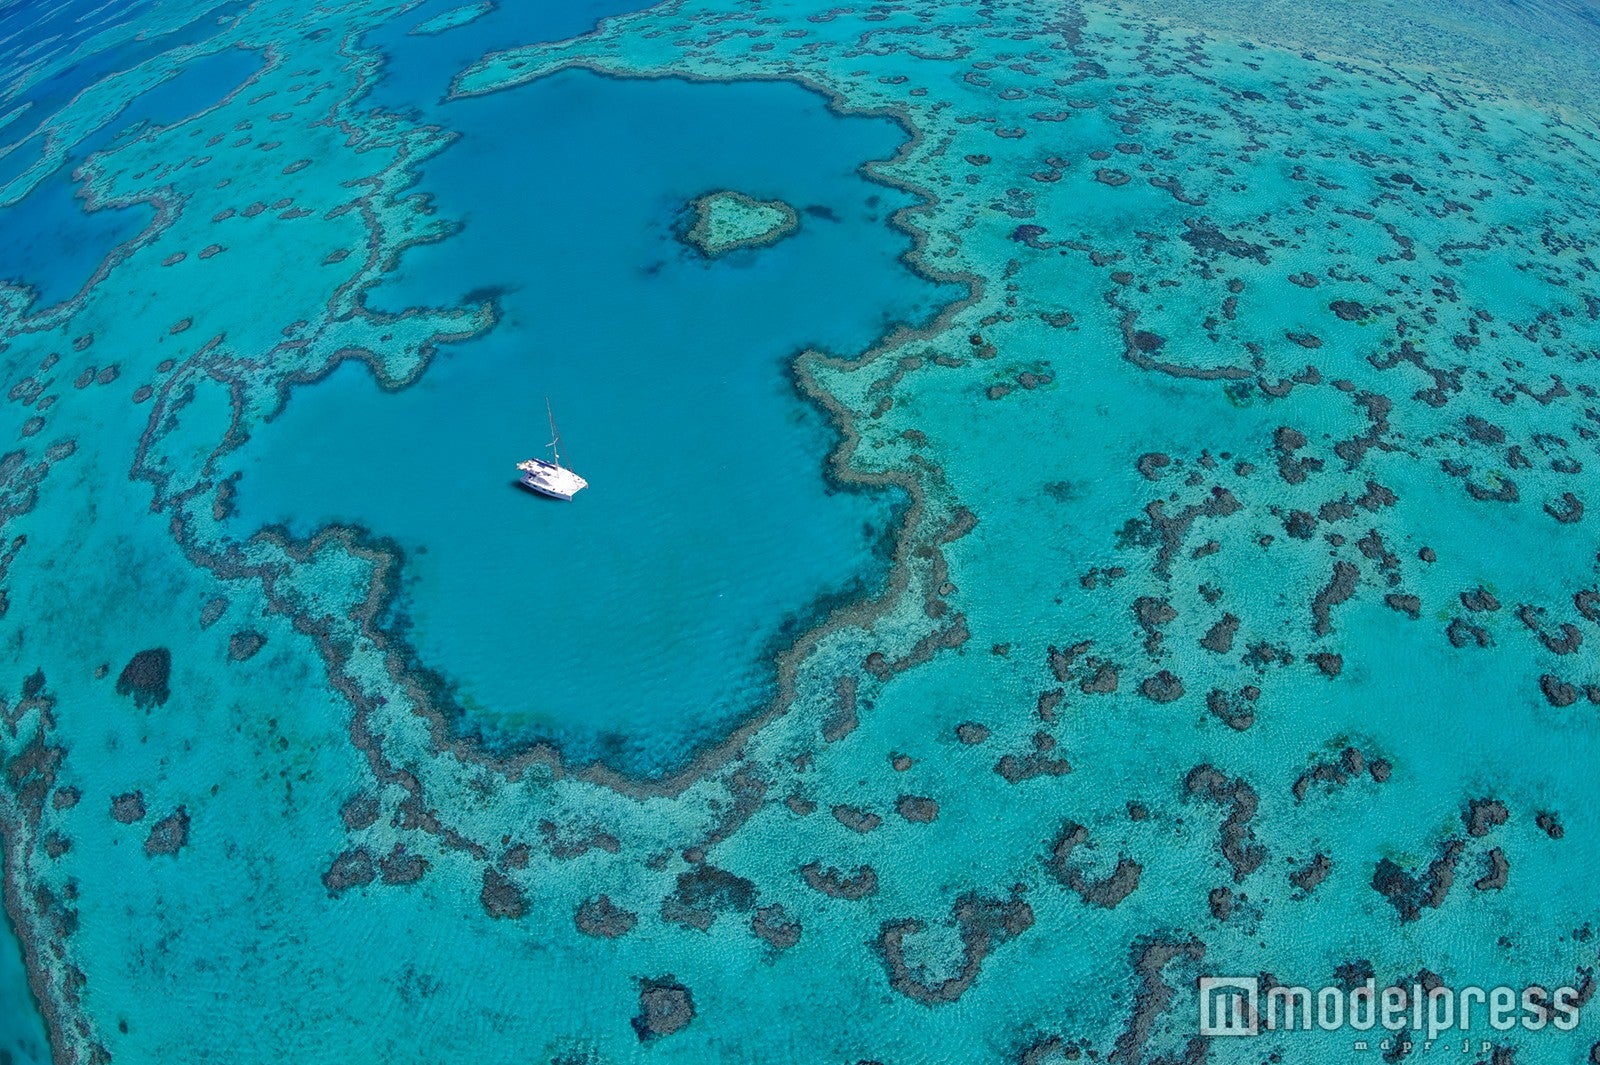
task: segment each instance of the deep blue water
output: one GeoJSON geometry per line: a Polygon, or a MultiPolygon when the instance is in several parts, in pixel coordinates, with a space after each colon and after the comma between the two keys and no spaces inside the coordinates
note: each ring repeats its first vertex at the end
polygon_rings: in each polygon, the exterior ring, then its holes
{"type": "Polygon", "coordinates": [[[0,239],[0,279],[29,285],[37,290],[36,310],[75,296],[114,247],[138,234],[154,215],[146,205],[85,211],[78,184],[73,180],[70,166],[63,166],[14,205],[0,239]]]}
{"type": "Polygon", "coordinates": [[[446,105],[448,123],[462,138],[427,167],[422,184],[441,216],[465,221],[457,237],[406,253],[395,276],[369,297],[378,309],[451,304],[475,292],[498,291],[505,319],[487,338],[449,350],[415,387],[383,397],[365,372],[352,367],[294,393],[280,419],[257,432],[240,489],[240,530],[284,520],[303,535],[325,519],[355,522],[412,550],[405,608],[422,661],[458,685],[468,727],[556,736],[579,753],[650,773],[670,768],[772,694],[769,655],[808,622],[808,604],[879,583],[894,498],[830,491],[821,468],[833,435],[787,377],[789,360],[807,344],[853,355],[896,322],[924,320],[958,291],[919,280],[899,259],[911,241],[886,223],[889,210],[909,200],[861,177],[859,165],[893,154],[904,133],[890,120],[835,117],[819,96],[792,84],[614,80],[575,70],[512,92],[446,105]],[[801,231],[778,245],[709,263],[677,238],[687,200],[721,186],[790,201],[803,211],[801,231]],[[556,404],[571,464],[594,484],[570,506],[550,505],[513,488],[514,462],[543,451],[546,395],[556,404]]]}
{"type": "Polygon", "coordinates": [[[78,145],[77,153],[81,158],[106,147],[126,132],[171,125],[223,99],[263,66],[264,58],[257,52],[245,49],[227,48],[190,61],[175,75],[132,99],[119,114],[78,145]]]}
{"type": "MultiPolygon", "coordinates": [[[[227,49],[191,61],[173,77],[130,100],[113,119],[79,143],[58,168],[16,203],[0,236],[0,278],[32,286],[38,294],[35,310],[72,298],[116,246],[138,234],[150,221],[153,212],[144,206],[85,211],[73,172],[87,155],[111,146],[126,129],[171,124],[217,102],[262,65],[261,55],[247,50],[227,49]]],[[[172,48],[201,41],[217,30],[215,11],[170,34],[157,34],[144,41],[127,41],[93,53],[20,93],[14,103],[31,103],[34,114],[45,116],[88,85],[115,71],[125,70],[172,48]]],[[[32,137],[0,162],[0,187],[31,166],[44,148],[43,134],[32,137]]]]}
{"type": "MultiPolygon", "coordinates": [[[[235,0],[225,3],[194,4],[190,22],[168,32],[153,32],[141,39],[132,36],[92,51],[4,100],[7,108],[28,103],[39,116],[51,114],[85,87],[96,83],[112,73],[128,70],[161,53],[205,40],[218,32],[218,18],[243,9],[246,5],[235,0]]],[[[52,26],[36,23],[17,44],[25,48],[27,42],[49,36],[52,26]]],[[[105,23],[84,23],[101,31],[129,20],[118,16],[117,8],[108,8],[105,23]]],[[[91,36],[80,27],[83,37],[91,36]]]]}
{"type": "Polygon", "coordinates": [[[0,187],[7,185],[15,178],[30,168],[41,156],[44,150],[45,134],[38,133],[18,142],[16,147],[0,159],[0,187]]]}
{"type": "Polygon", "coordinates": [[[435,114],[454,74],[485,54],[527,44],[565,39],[589,31],[602,18],[648,7],[648,0],[571,0],[562,3],[502,4],[474,21],[438,34],[415,35],[411,31],[431,18],[464,5],[464,0],[429,0],[414,10],[386,23],[364,36],[365,44],[381,49],[386,57],[384,77],[372,90],[371,103],[392,110],[420,109],[435,114]]]}

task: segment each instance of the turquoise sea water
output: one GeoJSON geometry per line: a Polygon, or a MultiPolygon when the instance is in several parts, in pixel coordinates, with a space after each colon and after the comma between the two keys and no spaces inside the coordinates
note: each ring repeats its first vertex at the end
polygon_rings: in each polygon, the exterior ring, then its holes
{"type": "Polygon", "coordinates": [[[0,942],[0,1002],[4,1003],[6,1023],[0,1029],[0,1051],[8,1055],[10,1060],[17,1063],[48,1062],[50,1058],[47,1035],[32,1002],[22,951],[13,929],[7,921],[4,935],[0,942]]]}
{"type": "Polygon", "coordinates": [[[1590,1062],[1600,1051],[1589,999],[1576,1031],[1475,1028],[1437,1042],[1344,1031],[1208,1037],[1198,1026],[1201,976],[1306,985],[1593,986],[1600,632],[1600,361],[1600,139],[1592,110],[1600,53],[1588,9],[1558,4],[816,4],[814,0],[387,4],[0,6],[0,368],[0,818],[8,935],[0,945],[0,1061],[809,1062],[1590,1062]],[[797,230],[711,259],[683,240],[690,200],[718,190],[792,205],[797,230]],[[513,464],[543,451],[547,395],[587,491],[563,505],[518,490],[513,464]]]}

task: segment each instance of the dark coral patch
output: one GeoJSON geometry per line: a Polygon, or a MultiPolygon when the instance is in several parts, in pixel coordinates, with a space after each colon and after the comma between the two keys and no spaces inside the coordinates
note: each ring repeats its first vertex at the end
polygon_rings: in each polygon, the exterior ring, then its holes
{"type": "Polygon", "coordinates": [[[664,920],[702,931],[709,930],[719,913],[730,910],[747,912],[753,908],[756,897],[756,887],[750,880],[714,866],[702,864],[679,874],[674,892],[662,901],[661,913],[664,920]]]}
{"type": "Polygon", "coordinates": [[[937,819],[940,807],[937,801],[929,797],[902,795],[897,799],[896,810],[905,820],[915,823],[928,823],[937,819]]]}
{"type": "Polygon", "coordinates": [[[252,630],[244,630],[229,637],[229,657],[231,661],[242,662],[254,657],[265,644],[266,640],[265,636],[252,630]]]}
{"type": "Polygon", "coordinates": [[[640,980],[639,1013],[630,1021],[641,1043],[672,1035],[686,1027],[696,1017],[692,993],[688,987],[678,982],[671,974],[656,978],[648,978],[640,980]]]}
{"type": "Polygon", "coordinates": [[[155,648],[141,651],[134,655],[122,671],[116,683],[117,694],[133,697],[136,705],[145,709],[164,704],[170,695],[169,682],[171,663],[171,654],[167,648],[155,648]]]}
{"type": "Polygon", "coordinates": [[[1113,871],[1105,877],[1097,880],[1091,879],[1070,859],[1074,850],[1088,841],[1089,833],[1085,826],[1072,822],[1066,822],[1053,843],[1047,865],[1052,875],[1065,886],[1076,893],[1088,904],[1107,909],[1113,909],[1137,889],[1143,870],[1140,863],[1124,855],[1120,856],[1113,871]]]}
{"type": "Polygon", "coordinates": [[[143,819],[146,814],[146,809],[142,793],[136,790],[131,792],[115,796],[111,803],[111,816],[121,824],[131,824],[143,819]]]}
{"type": "Polygon", "coordinates": [[[775,950],[786,950],[797,944],[803,931],[802,925],[796,920],[789,920],[781,903],[770,906],[760,908],[752,918],[752,932],[775,950]]]}
{"type": "Polygon", "coordinates": [[[810,862],[799,871],[809,887],[831,898],[853,901],[857,901],[875,894],[878,888],[877,872],[869,865],[860,866],[851,874],[846,874],[834,867],[823,868],[819,862],[810,862]]]}
{"type": "Polygon", "coordinates": [[[180,806],[174,812],[153,825],[144,845],[146,856],[175,855],[188,843],[190,819],[185,808],[180,806]]]}
{"type": "Polygon", "coordinates": [[[962,961],[956,974],[943,979],[931,979],[908,960],[905,939],[927,929],[926,923],[916,918],[886,922],[882,927],[877,943],[879,953],[889,974],[891,988],[924,1006],[955,1002],[970,988],[976,979],[982,962],[993,949],[1032,927],[1035,915],[1028,903],[1014,895],[1008,899],[990,899],[971,891],[956,899],[951,916],[963,946],[962,961]]]}
{"type": "Polygon", "coordinates": [[[370,854],[365,848],[356,848],[343,852],[335,857],[328,870],[323,873],[322,882],[331,895],[340,894],[353,887],[361,887],[372,883],[376,875],[374,864],[370,854]]]}
{"type": "Polygon", "coordinates": [[[520,919],[526,911],[526,900],[517,885],[497,869],[490,867],[483,871],[483,884],[480,893],[480,902],[484,910],[490,917],[498,919],[520,919]]]}
{"type": "Polygon", "coordinates": [[[1452,839],[1442,843],[1440,856],[1431,863],[1423,874],[1416,876],[1388,858],[1381,859],[1374,872],[1372,887],[1387,898],[1396,910],[1402,922],[1414,921],[1421,917],[1421,908],[1436,908],[1441,905],[1453,884],[1457,865],[1464,849],[1463,841],[1452,839]]]}
{"type": "Polygon", "coordinates": [[[625,935],[635,927],[638,919],[637,915],[618,906],[605,893],[581,903],[575,915],[576,926],[583,933],[596,938],[613,939],[625,935]]]}

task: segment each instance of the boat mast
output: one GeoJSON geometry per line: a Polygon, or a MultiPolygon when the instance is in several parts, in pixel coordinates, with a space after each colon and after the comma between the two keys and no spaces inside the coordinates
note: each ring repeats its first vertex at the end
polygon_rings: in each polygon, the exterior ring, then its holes
{"type": "Polygon", "coordinates": [[[546,402],[552,437],[550,445],[557,468],[561,467],[561,458],[559,448],[559,435],[548,396],[546,402]]]}

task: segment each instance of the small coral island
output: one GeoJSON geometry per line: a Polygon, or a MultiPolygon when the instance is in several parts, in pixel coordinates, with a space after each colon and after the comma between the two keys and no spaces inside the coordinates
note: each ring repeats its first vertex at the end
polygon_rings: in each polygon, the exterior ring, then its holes
{"type": "Polygon", "coordinates": [[[495,4],[489,0],[482,0],[478,3],[464,5],[444,11],[420,23],[407,32],[412,36],[435,36],[471,23],[495,10],[495,4]]]}
{"type": "Polygon", "coordinates": [[[795,232],[800,221],[794,208],[780,200],[761,201],[736,191],[722,190],[704,194],[688,204],[693,220],[683,239],[707,257],[716,257],[739,248],[756,248],[774,244],[795,232]]]}

